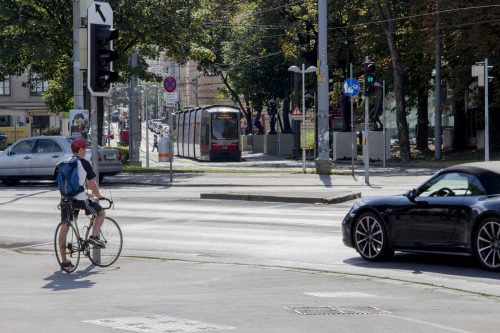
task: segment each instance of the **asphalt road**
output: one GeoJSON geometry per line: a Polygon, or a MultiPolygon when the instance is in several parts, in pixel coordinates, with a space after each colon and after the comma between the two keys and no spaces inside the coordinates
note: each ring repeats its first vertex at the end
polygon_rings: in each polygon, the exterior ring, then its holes
{"type": "MultiPolygon", "coordinates": [[[[83,260],[78,273],[70,276],[59,272],[52,250],[53,232],[58,219],[56,188],[46,183],[9,188],[0,187],[0,241],[1,249],[0,323],[8,332],[51,331],[70,327],[74,331],[111,332],[110,327],[136,332],[184,332],[232,330],[238,332],[364,332],[368,329],[372,332],[493,332],[499,327],[500,293],[499,275],[481,270],[472,260],[459,257],[398,254],[391,262],[374,264],[361,260],[354,251],[342,246],[340,224],[351,203],[332,205],[317,205],[208,200],[199,200],[199,193],[214,188],[116,185],[109,184],[103,191],[112,195],[116,202],[115,210],[109,212],[122,226],[125,244],[123,255],[113,268],[96,269],[83,260]]],[[[400,189],[397,185],[383,185],[376,190],[378,194],[392,193],[400,189]]]]}

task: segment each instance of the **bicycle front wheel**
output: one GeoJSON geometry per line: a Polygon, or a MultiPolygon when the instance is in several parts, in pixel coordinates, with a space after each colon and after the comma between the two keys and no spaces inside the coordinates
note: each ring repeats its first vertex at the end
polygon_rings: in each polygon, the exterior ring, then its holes
{"type": "MultiPolygon", "coordinates": [[[[123,241],[121,230],[117,222],[111,218],[105,217],[104,223],[101,227],[99,235],[100,239],[105,243],[105,248],[98,248],[91,245],[88,254],[90,261],[94,264],[101,267],[106,267],[112,265],[119,257],[122,249],[123,241]]],[[[87,231],[86,240],[91,234],[91,228],[87,231]]]]}
{"type": "Polygon", "coordinates": [[[57,260],[62,270],[68,273],[75,271],[78,266],[80,258],[80,244],[79,235],[76,229],[71,223],[61,222],[56,229],[54,240],[54,246],[57,260]]]}

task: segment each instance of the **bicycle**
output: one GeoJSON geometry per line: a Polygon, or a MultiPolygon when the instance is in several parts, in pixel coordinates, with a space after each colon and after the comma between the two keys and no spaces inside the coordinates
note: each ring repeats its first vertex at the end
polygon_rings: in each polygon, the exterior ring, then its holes
{"type": "MultiPolygon", "coordinates": [[[[67,209],[69,221],[63,221],[59,223],[56,229],[54,239],[54,247],[58,263],[62,270],[68,273],[72,273],[77,269],[80,259],[80,254],[83,253],[95,265],[101,267],[107,267],[113,264],[119,257],[122,249],[123,241],[121,229],[115,220],[106,216],[100,230],[99,238],[104,242],[105,246],[101,247],[95,246],[89,243],[88,239],[91,234],[92,227],[96,217],[94,214],[89,217],[90,220],[89,225],[82,228],[82,234],[80,234],[77,221],[80,210],[73,208],[73,198],[62,198],[58,207],[61,209],[67,209]],[[74,266],[63,266],[64,259],[71,259],[74,266]],[[85,239],[80,235],[85,234],[85,239]]],[[[110,204],[102,209],[110,209],[113,205],[113,201],[106,198],[102,198],[98,200],[106,201],[110,204]]]]}

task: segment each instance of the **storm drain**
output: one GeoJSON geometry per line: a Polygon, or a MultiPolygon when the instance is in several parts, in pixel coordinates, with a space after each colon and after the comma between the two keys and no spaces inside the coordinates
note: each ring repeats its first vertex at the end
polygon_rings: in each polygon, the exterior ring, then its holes
{"type": "Polygon", "coordinates": [[[284,307],[284,309],[295,314],[304,315],[385,315],[390,314],[390,312],[371,306],[355,306],[353,307],[284,307]]]}

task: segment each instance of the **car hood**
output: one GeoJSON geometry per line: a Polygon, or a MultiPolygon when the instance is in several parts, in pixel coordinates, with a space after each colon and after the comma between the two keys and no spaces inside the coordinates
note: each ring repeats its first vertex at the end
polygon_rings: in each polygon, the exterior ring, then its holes
{"type": "Polygon", "coordinates": [[[362,207],[368,206],[372,207],[393,206],[406,205],[410,203],[410,200],[406,196],[402,195],[385,196],[371,197],[362,198],[356,201],[353,206],[351,210],[356,210],[362,207]]]}

